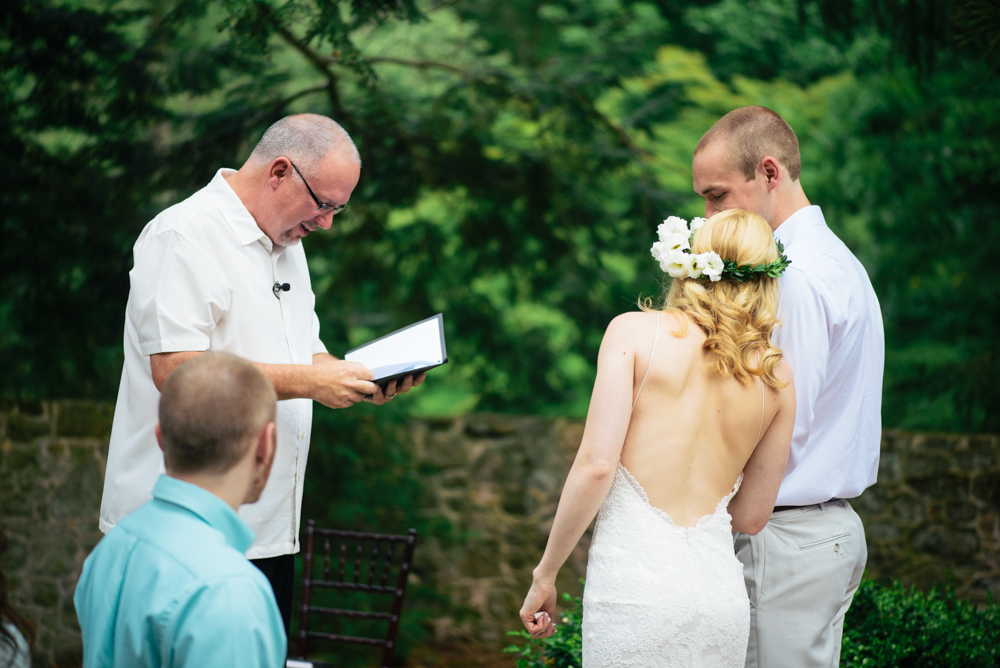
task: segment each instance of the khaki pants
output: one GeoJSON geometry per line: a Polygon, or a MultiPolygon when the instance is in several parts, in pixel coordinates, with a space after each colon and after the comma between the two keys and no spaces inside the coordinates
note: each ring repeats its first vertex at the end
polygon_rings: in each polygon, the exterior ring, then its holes
{"type": "Polygon", "coordinates": [[[859,585],[867,559],[867,549],[861,520],[846,500],[838,500],[827,503],[774,512],[764,529],[754,536],[733,532],[737,557],[744,566],[744,576],[751,605],[751,626],[745,668],[835,668],[839,665],[844,616],[859,585]]]}

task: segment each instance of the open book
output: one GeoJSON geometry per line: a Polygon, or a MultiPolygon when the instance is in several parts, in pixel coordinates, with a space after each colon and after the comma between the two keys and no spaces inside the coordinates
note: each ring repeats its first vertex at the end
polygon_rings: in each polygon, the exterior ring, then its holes
{"type": "Polygon", "coordinates": [[[408,326],[369,342],[345,353],[344,360],[358,362],[371,369],[374,374],[374,381],[385,390],[389,382],[410,374],[417,374],[447,363],[447,357],[443,324],[443,315],[439,314],[408,326]]]}

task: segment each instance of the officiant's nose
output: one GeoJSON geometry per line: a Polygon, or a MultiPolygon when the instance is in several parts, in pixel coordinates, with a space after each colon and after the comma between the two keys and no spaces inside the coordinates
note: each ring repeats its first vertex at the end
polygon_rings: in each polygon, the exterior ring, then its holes
{"type": "Polygon", "coordinates": [[[332,221],[335,213],[330,211],[317,214],[313,220],[322,230],[326,231],[330,229],[332,225],[332,221]]]}

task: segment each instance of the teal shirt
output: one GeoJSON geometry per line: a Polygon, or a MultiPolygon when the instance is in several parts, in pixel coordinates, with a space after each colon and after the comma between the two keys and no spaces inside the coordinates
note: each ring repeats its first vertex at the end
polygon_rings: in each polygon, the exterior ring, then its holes
{"type": "Polygon", "coordinates": [[[277,668],[285,664],[287,642],[283,623],[269,581],[244,555],[255,535],[224,500],[197,486],[161,474],[154,488],[152,499],[123,520],[103,538],[85,562],[74,599],[83,639],[85,668],[122,667],[193,667],[228,666],[277,668]]]}

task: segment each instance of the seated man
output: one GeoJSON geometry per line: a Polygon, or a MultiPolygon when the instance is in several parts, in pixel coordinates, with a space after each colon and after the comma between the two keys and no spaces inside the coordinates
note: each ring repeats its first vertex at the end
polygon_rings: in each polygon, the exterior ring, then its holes
{"type": "Polygon", "coordinates": [[[255,535],[236,513],[241,504],[256,502],[265,486],[275,454],[276,393],[270,381],[253,363],[228,354],[207,352],[184,363],[169,377],[162,390],[156,436],[164,455],[166,474],[159,477],[150,500],[110,530],[86,560],[74,599],[83,636],[85,666],[210,666],[273,667],[285,664],[287,641],[281,616],[267,578],[244,555],[255,535]]]}

